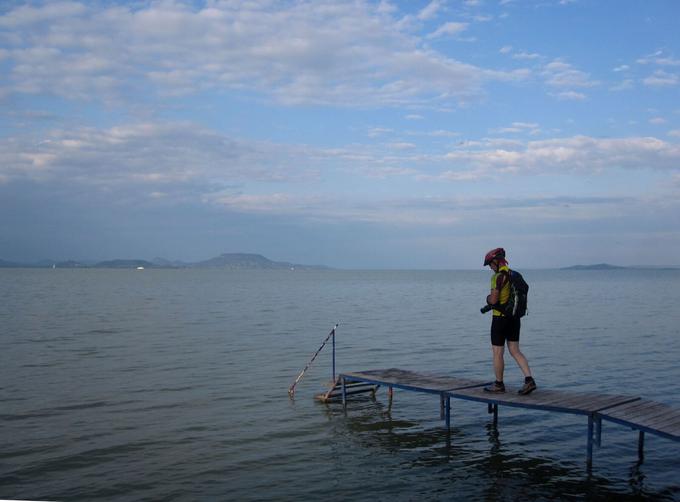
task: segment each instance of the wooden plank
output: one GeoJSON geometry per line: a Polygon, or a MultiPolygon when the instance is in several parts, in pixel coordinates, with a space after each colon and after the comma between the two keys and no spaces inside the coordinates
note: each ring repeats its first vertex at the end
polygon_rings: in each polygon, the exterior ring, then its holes
{"type": "Polygon", "coordinates": [[[560,411],[570,413],[587,414],[637,398],[629,396],[603,395],[588,393],[576,393],[565,391],[539,389],[533,393],[525,396],[516,394],[512,388],[508,387],[506,393],[500,394],[487,393],[478,388],[458,390],[450,392],[453,397],[472,398],[485,402],[492,402],[504,405],[527,408],[540,409],[548,411],[560,411]]]}
{"type": "Polygon", "coordinates": [[[434,393],[440,393],[446,390],[466,387],[476,385],[484,385],[485,382],[463,378],[416,373],[411,371],[394,368],[373,370],[357,372],[348,372],[342,374],[349,380],[355,379],[403,388],[416,391],[434,393]]]}
{"type": "Polygon", "coordinates": [[[670,435],[675,436],[680,438],[680,424],[676,425],[669,426],[667,430],[670,435]]]}
{"type": "Polygon", "coordinates": [[[648,427],[663,430],[671,426],[680,422],[680,414],[674,410],[672,413],[666,413],[646,420],[646,424],[648,427]]]}
{"type": "MultiPolygon", "coordinates": [[[[388,368],[345,373],[341,375],[347,382],[346,388],[347,394],[352,393],[350,387],[354,386],[357,393],[374,385],[380,385],[414,391],[445,395],[454,398],[465,399],[499,405],[587,415],[610,420],[642,430],[658,433],[667,437],[680,439],[680,411],[667,405],[633,396],[625,396],[540,388],[531,394],[524,396],[516,394],[516,389],[508,387],[507,392],[502,394],[486,393],[482,387],[488,384],[481,381],[449,376],[425,374],[396,368],[388,368]]],[[[331,398],[339,397],[339,391],[334,390],[328,393],[331,398]]]]}
{"type": "Polygon", "coordinates": [[[648,409],[651,403],[650,401],[643,399],[638,400],[630,403],[626,403],[613,408],[608,409],[603,411],[603,413],[612,413],[615,411],[618,416],[628,415],[635,416],[642,410],[648,409]]]}
{"type": "Polygon", "coordinates": [[[640,400],[632,405],[617,407],[610,410],[605,410],[602,414],[622,419],[632,419],[649,418],[670,411],[675,411],[674,409],[664,404],[646,400],[640,400]]]}
{"type": "Polygon", "coordinates": [[[607,410],[601,413],[602,418],[610,420],[653,433],[663,435],[672,439],[680,440],[680,410],[671,407],[665,404],[647,400],[641,400],[640,402],[607,410]]]}

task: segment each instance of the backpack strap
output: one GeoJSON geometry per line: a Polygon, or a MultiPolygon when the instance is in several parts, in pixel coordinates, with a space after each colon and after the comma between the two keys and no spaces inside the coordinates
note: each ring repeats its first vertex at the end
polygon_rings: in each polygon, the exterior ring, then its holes
{"type": "Polygon", "coordinates": [[[500,291],[510,279],[510,271],[503,270],[498,273],[503,277],[504,281],[498,288],[498,281],[496,285],[500,295],[500,291]]]}

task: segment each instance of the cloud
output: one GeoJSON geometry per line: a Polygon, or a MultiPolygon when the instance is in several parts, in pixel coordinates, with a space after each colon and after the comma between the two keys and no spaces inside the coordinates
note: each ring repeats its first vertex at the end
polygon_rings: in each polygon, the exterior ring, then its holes
{"type": "MultiPolygon", "coordinates": [[[[16,183],[62,189],[66,193],[89,193],[122,201],[132,207],[143,203],[168,205],[189,202],[245,212],[300,215],[310,219],[323,219],[404,223],[437,222],[450,225],[460,214],[442,212],[446,203],[428,198],[429,188],[441,189],[442,183],[469,184],[496,178],[500,174],[506,177],[565,175],[579,176],[613,170],[662,171],[674,176],[680,171],[680,144],[651,137],[615,138],[595,138],[584,136],[527,141],[499,138],[462,142],[445,153],[422,153],[416,143],[353,144],[343,148],[326,149],[237,139],[190,123],[133,123],[102,129],[84,127],[72,130],[54,130],[42,137],[19,136],[0,139],[0,180],[4,187],[16,183]],[[336,197],[332,181],[338,176],[360,189],[336,197]]],[[[505,132],[535,131],[538,123],[514,122],[505,132]]],[[[425,134],[444,136],[456,135],[445,130],[425,134]]]]}
{"type": "Polygon", "coordinates": [[[609,89],[616,92],[630,90],[634,88],[634,81],[631,79],[626,79],[616,84],[611,86],[609,89]]]}
{"type": "Polygon", "coordinates": [[[418,19],[423,20],[427,20],[435,18],[441,7],[441,2],[437,0],[433,0],[425,7],[418,13],[418,19]]]}
{"type": "MultiPolygon", "coordinates": [[[[101,99],[113,103],[149,95],[174,96],[212,90],[250,90],[285,105],[316,104],[343,106],[385,106],[454,101],[480,94],[486,81],[513,81],[525,77],[520,73],[489,70],[466,64],[424,47],[420,38],[402,26],[384,2],[378,5],[360,2],[305,1],[290,3],[251,2],[209,2],[198,7],[187,1],[162,1],[135,6],[123,4],[63,2],[34,7],[15,7],[0,15],[0,29],[4,29],[5,48],[1,56],[8,75],[0,86],[0,95],[52,93],[68,99],[83,100],[101,99]]],[[[466,28],[464,23],[447,23],[435,32],[437,36],[456,33],[466,28]]],[[[438,2],[432,2],[423,12],[435,13],[438,2]]]]}
{"type": "Polygon", "coordinates": [[[677,86],[680,82],[680,78],[677,74],[673,74],[666,72],[662,70],[656,70],[654,74],[642,80],[644,84],[650,87],[672,87],[677,86]]]}
{"type": "Polygon", "coordinates": [[[412,150],[416,148],[416,146],[414,143],[404,142],[396,142],[386,145],[390,148],[396,150],[412,150]]]}
{"type": "Polygon", "coordinates": [[[537,53],[533,53],[521,52],[520,53],[516,53],[512,55],[513,60],[514,59],[523,60],[532,60],[539,59],[543,56],[537,53]]]}
{"type": "Polygon", "coordinates": [[[458,22],[447,22],[432,33],[427,37],[431,39],[438,38],[444,36],[449,36],[456,35],[466,30],[468,26],[468,23],[458,22]]]}
{"type": "Polygon", "coordinates": [[[680,169],[680,146],[650,137],[601,139],[584,136],[569,137],[519,143],[515,143],[515,147],[494,147],[493,143],[483,143],[449,152],[445,157],[448,162],[458,167],[458,171],[470,171],[479,179],[495,173],[521,174],[574,173],[595,173],[615,169],[647,170],[651,169],[673,171],[680,169]]]}
{"type": "Polygon", "coordinates": [[[437,130],[426,133],[428,136],[437,137],[458,137],[462,134],[461,133],[456,131],[442,130],[437,130]]]}
{"type": "Polygon", "coordinates": [[[446,226],[494,221],[502,217],[521,224],[527,222],[551,224],[556,221],[578,220],[585,221],[621,215],[625,207],[629,208],[640,202],[631,197],[592,196],[508,197],[501,198],[469,196],[394,196],[373,200],[335,196],[298,196],[287,193],[251,194],[224,192],[217,192],[207,195],[204,202],[243,213],[293,216],[302,220],[334,223],[345,222],[355,222],[400,225],[433,226],[446,226]]]}
{"type": "Polygon", "coordinates": [[[382,135],[394,132],[393,129],[389,128],[373,127],[375,128],[371,128],[368,132],[368,136],[371,138],[382,136],[382,135]]]}
{"type": "Polygon", "coordinates": [[[572,65],[561,60],[556,60],[544,66],[542,73],[545,78],[548,85],[557,88],[589,88],[598,85],[598,82],[591,80],[589,75],[582,71],[575,69],[572,65]]]}
{"type": "Polygon", "coordinates": [[[661,125],[667,123],[667,121],[665,118],[661,117],[654,117],[649,119],[649,123],[655,125],[661,125]]]}
{"type": "Polygon", "coordinates": [[[680,66],[680,60],[669,56],[665,56],[663,51],[656,51],[656,52],[647,56],[638,59],[637,63],[645,65],[672,66],[680,66]]]}
{"type": "Polygon", "coordinates": [[[587,98],[585,94],[579,92],[573,91],[565,91],[560,93],[552,94],[561,100],[576,101],[582,101],[587,98]]]}
{"type": "Polygon", "coordinates": [[[248,181],[265,182],[277,182],[315,178],[317,174],[313,164],[325,155],[321,152],[304,147],[291,147],[262,142],[251,142],[233,139],[191,124],[179,123],[173,124],[142,123],[102,129],[84,128],[69,131],[57,130],[38,142],[26,137],[0,140],[0,174],[10,180],[28,180],[53,183],[66,180],[70,183],[110,191],[142,188],[161,192],[167,187],[186,192],[211,190],[215,187],[248,181]]]}
{"type": "Polygon", "coordinates": [[[581,101],[586,99],[586,95],[582,91],[582,89],[598,86],[599,82],[592,80],[588,74],[580,70],[575,69],[572,65],[564,61],[557,59],[545,65],[540,72],[549,88],[554,89],[554,92],[549,92],[548,94],[556,97],[560,100],[581,101]]]}
{"type": "Polygon", "coordinates": [[[527,132],[533,135],[540,134],[540,129],[538,124],[534,123],[516,122],[512,122],[511,126],[499,128],[494,130],[493,132],[500,133],[520,133],[527,132]]]}

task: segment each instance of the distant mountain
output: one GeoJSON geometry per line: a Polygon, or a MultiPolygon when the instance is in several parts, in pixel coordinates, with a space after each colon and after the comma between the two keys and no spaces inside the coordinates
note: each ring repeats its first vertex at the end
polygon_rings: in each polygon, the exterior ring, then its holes
{"type": "Polygon", "coordinates": [[[26,266],[19,263],[12,262],[0,259],[0,268],[20,268],[26,266]]]}
{"type": "Polygon", "coordinates": [[[116,260],[103,261],[97,263],[92,267],[97,268],[103,268],[126,269],[135,269],[139,267],[150,268],[157,268],[157,266],[150,262],[145,260],[127,259],[118,259],[116,260]]]}
{"type": "Polygon", "coordinates": [[[105,268],[114,269],[159,268],[215,268],[239,270],[264,269],[272,270],[295,269],[307,270],[314,269],[329,269],[324,266],[313,266],[273,261],[259,254],[239,253],[225,253],[219,256],[206,260],[193,263],[178,261],[172,261],[162,258],[155,258],[151,261],[136,259],[118,259],[89,263],[70,260],[58,262],[53,260],[44,260],[32,263],[17,263],[0,259],[0,268],[105,268]]]}
{"type": "Polygon", "coordinates": [[[273,261],[259,254],[239,253],[225,253],[217,257],[207,260],[195,263],[191,266],[197,268],[215,268],[238,269],[244,270],[249,269],[313,269],[326,268],[328,267],[302,265],[285,262],[279,262],[273,261]]]}
{"type": "Polygon", "coordinates": [[[77,261],[71,260],[66,260],[68,261],[63,261],[54,263],[54,268],[86,268],[90,266],[89,264],[77,261]]]}
{"type": "Polygon", "coordinates": [[[153,264],[159,267],[166,268],[182,268],[189,267],[191,264],[181,261],[176,260],[172,261],[165,258],[159,257],[155,257],[152,261],[153,264]]]}
{"type": "Polygon", "coordinates": [[[586,265],[576,265],[562,268],[561,270],[616,270],[629,268],[627,267],[617,266],[609,264],[603,263],[598,264],[586,265]]]}

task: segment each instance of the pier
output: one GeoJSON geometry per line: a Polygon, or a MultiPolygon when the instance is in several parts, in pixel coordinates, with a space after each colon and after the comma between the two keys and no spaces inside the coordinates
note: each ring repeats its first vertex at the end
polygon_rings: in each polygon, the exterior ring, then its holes
{"type": "Polygon", "coordinates": [[[602,422],[607,421],[632,428],[638,431],[638,460],[643,461],[645,433],[651,433],[673,441],[680,441],[680,410],[667,405],[636,396],[573,392],[540,388],[531,394],[524,396],[518,395],[515,388],[509,387],[505,393],[497,394],[485,392],[482,388],[491,383],[461,378],[423,374],[395,368],[353,372],[340,373],[331,390],[316,397],[325,402],[341,402],[346,408],[350,395],[367,392],[374,393],[381,386],[387,386],[391,402],[393,389],[432,394],[439,397],[440,415],[449,430],[452,418],[451,405],[452,400],[483,403],[487,405],[487,411],[491,414],[494,425],[498,426],[498,411],[500,406],[505,406],[582,416],[587,419],[586,440],[586,461],[588,469],[592,467],[594,446],[602,446],[602,422]]]}

